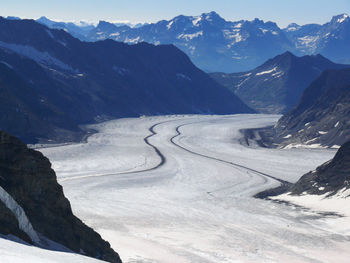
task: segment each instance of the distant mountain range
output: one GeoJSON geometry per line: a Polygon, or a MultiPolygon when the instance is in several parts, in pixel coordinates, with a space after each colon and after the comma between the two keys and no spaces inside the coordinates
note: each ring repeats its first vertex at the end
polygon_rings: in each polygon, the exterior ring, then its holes
{"type": "Polygon", "coordinates": [[[304,56],[298,57],[288,51],[269,60],[262,65],[250,71],[239,73],[225,74],[227,73],[211,73],[210,75],[217,81],[233,92],[252,108],[261,113],[285,113],[295,106],[300,99],[303,92],[324,70],[331,69],[339,69],[349,67],[349,65],[336,64],[330,61],[321,55],[304,56]]]}
{"type": "Polygon", "coordinates": [[[273,141],[279,145],[286,147],[298,147],[302,146],[317,147],[338,147],[350,140],[350,69],[342,69],[340,70],[332,70],[326,71],[309,86],[304,92],[300,101],[293,109],[282,117],[274,128],[275,135],[273,141]]]}
{"type": "Polygon", "coordinates": [[[27,142],[35,142],[39,138],[59,141],[79,139],[83,133],[78,125],[120,117],[135,117],[143,115],[203,113],[224,114],[254,112],[232,93],[210,78],[207,74],[195,67],[184,53],[172,45],[155,46],[145,43],[130,45],[109,40],[93,43],[80,41],[63,30],[51,29],[32,20],[0,19],[0,95],[1,103],[0,128],[5,129],[27,142]]]}
{"type": "MultiPolygon", "coordinates": [[[[133,44],[145,41],[156,45],[161,44],[173,44],[185,52],[198,67],[209,72],[223,72],[227,73],[247,71],[259,66],[267,60],[279,54],[289,51],[299,56],[320,54],[337,63],[350,63],[350,51],[348,47],[350,42],[350,18],[345,14],[334,16],[331,21],[323,25],[313,24],[303,25],[291,24],[286,28],[280,29],[276,23],[263,21],[258,19],[251,21],[242,20],[233,22],[224,20],[215,11],[197,16],[185,16],[181,15],[167,21],[163,20],[156,23],[131,27],[126,24],[114,24],[102,20],[96,27],[88,29],[83,24],[81,32],[67,22],[63,28],[73,35],[85,41],[92,41],[103,40],[108,38],[127,43],[133,44]]],[[[57,23],[41,18],[39,22],[58,29],[57,23]]]]}

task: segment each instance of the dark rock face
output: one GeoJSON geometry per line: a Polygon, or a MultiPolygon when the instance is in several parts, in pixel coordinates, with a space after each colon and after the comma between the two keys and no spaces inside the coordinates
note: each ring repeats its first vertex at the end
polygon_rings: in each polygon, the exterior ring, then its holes
{"type": "Polygon", "coordinates": [[[350,189],[350,141],[342,146],[338,151],[335,156],[332,160],[320,166],[314,171],[308,173],[301,177],[301,179],[288,190],[291,194],[298,195],[304,192],[310,194],[314,194],[321,195],[327,193],[330,195],[334,194],[343,189],[350,189]]]}
{"type": "Polygon", "coordinates": [[[7,208],[5,204],[0,201],[0,234],[7,236],[7,235],[11,235],[15,236],[28,243],[31,244],[33,243],[29,236],[24,232],[20,229],[17,219],[11,211],[7,208]]]}
{"type": "MultiPolygon", "coordinates": [[[[87,226],[79,219],[73,215],[70,204],[64,195],[62,187],[57,182],[55,172],[51,169],[51,165],[48,159],[39,152],[28,148],[21,141],[5,132],[0,131],[0,185],[24,210],[35,231],[49,239],[58,243],[77,253],[81,253],[88,256],[93,257],[111,262],[121,262],[117,253],[112,250],[108,242],[101,239],[100,235],[87,226]]],[[[0,222],[5,222],[6,225],[1,224],[0,229],[2,234],[8,234],[10,233],[28,241],[28,238],[17,230],[15,226],[16,222],[10,212],[0,206],[1,211],[0,222]],[[7,226],[7,222],[12,222],[8,225],[7,226]]]]}
{"type": "Polygon", "coordinates": [[[210,75],[218,82],[233,92],[249,106],[259,112],[264,113],[284,113],[288,111],[298,103],[304,90],[325,70],[330,69],[340,69],[350,66],[333,63],[321,55],[297,57],[288,51],[269,60],[262,65],[250,71],[239,73],[226,74],[224,73],[211,73],[210,75]]]}
{"type": "Polygon", "coordinates": [[[331,196],[339,192],[350,188],[350,141],[341,146],[333,159],[316,168],[317,169],[304,175],[294,184],[286,185],[282,185],[276,188],[266,190],[255,195],[256,198],[264,199],[286,193],[294,195],[302,195],[306,194],[315,195],[322,195],[327,194],[327,196],[331,196]]]}
{"type": "Polygon", "coordinates": [[[273,140],[277,144],[284,146],[290,144],[318,144],[323,146],[330,147],[335,145],[339,146],[350,140],[350,69],[343,69],[341,70],[334,70],[326,71],[305,90],[301,99],[297,106],[281,118],[278,122],[274,130],[275,134],[273,140]]]}
{"type": "Polygon", "coordinates": [[[184,53],[172,45],[156,46],[144,43],[129,45],[109,40],[92,43],[80,41],[62,30],[50,29],[32,20],[9,20],[0,18],[0,94],[1,104],[0,127],[19,137],[26,142],[38,141],[38,139],[59,141],[63,139],[72,140],[82,135],[79,125],[113,118],[168,114],[201,114],[205,113],[222,114],[255,112],[247,106],[236,96],[210,78],[207,74],[195,67],[184,53]]]}

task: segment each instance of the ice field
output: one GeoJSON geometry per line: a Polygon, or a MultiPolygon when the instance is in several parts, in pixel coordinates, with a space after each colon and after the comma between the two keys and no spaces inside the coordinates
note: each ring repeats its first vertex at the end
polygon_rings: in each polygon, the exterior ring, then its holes
{"type": "Polygon", "coordinates": [[[281,181],[295,182],[304,174],[333,157],[336,151],[327,149],[269,149],[241,145],[239,140],[242,136],[239,129],[262,127],[275,124],[279,116],[269,115],[193,116],[169,116],[120,119],[93,126],[98,132],[91,136],[86,143],[40,149],[51,161],[66,195],[71,202],[74,213],[103,236],[120,255],[124,262],[194,263],[223,262],[349,262],[350,252],[350,237],[348,232],[333,228],[341,218],[334,216],[325,216],[317,212],[271,201],[256,199],[251,196],[261,191],[279,185],[281,181]]]}

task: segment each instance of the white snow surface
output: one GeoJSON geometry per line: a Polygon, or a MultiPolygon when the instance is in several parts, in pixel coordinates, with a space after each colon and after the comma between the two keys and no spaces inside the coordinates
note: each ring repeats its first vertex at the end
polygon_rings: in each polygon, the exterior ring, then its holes
{"type": "Polygon", "coordinates": [[[343,14],[343,16],[337,19],[337,23],[343,23],[349,16],[347,14],[343,14]]]}
{"type": "Polygon", "coordinates": [[[167,28],[169,31],[172,25],[173,25],[174,21],[172,21],[168,23],[167,28]]]}
{"type": "Polygon", "coordinates": [[[83,256],[77,254],[60,252],[53,251],[42,249],[32,246],[19,243],[9,240],[0,237],[0,262],[7,263],[60,263],[64,262],[71,263],[102,263],[105,261],[100,261],[95,259],[83,256]]]}
{"type": "Polygon", "coordinates": [[[226,39],[231,39],[234,41],[230,44],[232,45],[228,45],[229,48],[234,44],[245,40],[246,38],[241,35],[240,30],[231,30],[225,29],[224,28],[223,33],[226,39]]]}
{"type": "Polygon", "coordinates": [[[269,149],[243,146],[238,142],[241,137],[240,129],[275,125],[279,115],[191,116],[162,116],[115,120],[92,126],[99,132],[89,137],[86,143],[40,149],[51,161],[66,195],[71,202],[74,213],[103,236],[121,256],[124,262],[160,262],[164,263],[221,262],[347,262],[350,255],[349,236],[331,226],[337,224],[339,218],[325,218],[316,213],[270,201],[252,198],[257,192],[280,185],[277,181],[260,173],[292,182],[296,181],[304,174],[333,157],[336,151],[331,149],[269,149]],[[145,137],[163,156],[163,163],[154,148],[144,142],[145,137]],[[326,227],[320,227],[326,220],[332,222],[326,227]]]}
{"type": "Polygon", "coordinates": [[[200,36],[203,36],[203,31],[198,31],[198,32],[190,34],[181,34],[176,38],[180,39],[182,38],[186,40],[186,41],[191,40],[200,36]]]}
{"type": "MultiPolygon", "coordinates": [[[[56,58],[52,56],[47,52],[43,52],[36,49],[34,47],[25,45],[8,43],[0,41],[0,47],[7,49],[19,54],[20,55],[30,58],[37,62],[42,63],[46,65],[56,66],[64,70],[70,71],[74,71],[71,66],[68,65],[56,58]]],[[[52,32],[48,31],[46,31],[50,33],[52,32]]]]}
{"type": "Polygon", "coordinates": [[[269,70],[256,73],[257,76],[268,74],[275,72],[277,69],[277,67],[272,68],[274,69],[269,70]]]}
{"type": "Polygon", "coordinates": [[[319,41],[320,37],[319,35],[306,35],[308,36],[299,37],[297,41],[298,41],[297,45],[300,47],[303,47],[311,51],[312,52],[316,50],[318,41],[319,41]]]}
{"type": "Polygon", "coordinates": [[[196,16],[198,17],[194,17],[193,21],[192,19],[192,24],[195,26],[199,26],[199,22],[203,19],[202,18],[201,16],[196,16]]]}
{"type": "MultiPolygon", "coordinates": [[[[349,236],[350,234],[350,204],[349,206],[350,198],[350,189],[343,188],[335,194],[331,196],[327,193],[320,195],[303,195],[299,196],[291,195],[288,193],[277,196],[271,199],[285,201],[318,211],[323,212],[332,212],[342,216],[336,220],[329,220],[329,218],[325,218],[319,222],[319,227],[336,230],[339,233],[349,236]]],[[[319,190],[324,190],[324,187],[320,187],[319,190]]]]}
{"type": "Polygon", "coordinates": [[[11,69],[14,69],[13,66],[8,63],[4,61],[0,61],[0,63],[5,65],[6,66],[11,69]]]}
{"type": "Polygon", "coordinates": [[[10,194],[8,194],[0,185],[0,201],[2,201],[9,210],[13,213],[16,218],[18,222],[18,225],[21,230],[26,233],[33,242],[38,244],[40,241],[40,239],[38,235],[34,229],[33,229],[32,225],[28,219],[22,207],[14,200],[10,194]]]}

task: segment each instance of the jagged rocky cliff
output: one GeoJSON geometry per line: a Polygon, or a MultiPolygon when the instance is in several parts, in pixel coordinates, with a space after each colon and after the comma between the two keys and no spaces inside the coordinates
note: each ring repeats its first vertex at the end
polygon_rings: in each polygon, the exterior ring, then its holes
{"type": "Polygon", "coordinates": [[[320,195],[326,193],[330,195],[337,193],[341,190],[343,191],[350,188],[350,141],[342,146],[338,151],[333,159],[325,163],[320,166],[315,170],[308,173],[301,177],[297,183],[292,186],[289,190],[293,195],[299,195],[303,193],[320,195]]]}
{"type": "Polygon", "coordinates": [[[350,140],[350,69],[342,69],[340,70],[332,70],[326,71],[318,78],[305,90],[299,103],[289,112],[280,119],[274,129],[275,134],[273,140],[277,145],[292,147],[306,146],[311,147],[338,147],[346,142],[350,140]]]}
{"type": "Polygon", "coordinates": [[[276,200],[283,196],[282,201],[286,196],[294,198],[299,196],[316,195],[329,197],[344,198],[349,197],[347,193],[350,188],[350,141],[349,141],[340,147],[333,159],[332,159],[321,165],[314,170],[309,172],[304,175],[294,184],[284,185],[258,193],[255,197],[260,198],[268,198],[276,196],[276,200]]]}
{"type": "Polygon", "coordinates": [[[86,225],[79,219],[73,215],[69,201],[64,195],[62,187],[57,182],[55,173],[51,168],[49,160],[45,157],[40,152],[30,149],[18,139],[1,130],[0,132],[0,234],[5,235],[12,235],[17,237],[28,243],[45,248],[53,248],[51,244],[56,244],[56,247],[69,251],[111,262],[121,262],[117,253],[110,247],[109,243],[103,240],[100,235],[86,225]]]}

